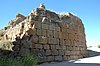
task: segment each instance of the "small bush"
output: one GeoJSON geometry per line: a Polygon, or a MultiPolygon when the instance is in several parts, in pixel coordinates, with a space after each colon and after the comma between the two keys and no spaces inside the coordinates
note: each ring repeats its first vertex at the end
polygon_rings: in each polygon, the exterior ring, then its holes
{"type": "Polygon", "coordinates": [[[24,55],[21,61],[22,61],[23,66],[35,66],[37,64],[37,60],[38,61],[36,56],[32,54],[28,53],[29,54],[24,55]]]}
{"type": "Polygon", "coordinates": [[[98,48],[100,48],[100,45],[98,45],[98,48]]]}
{"type": "Polygon", "coordinates": [[[18,66],[16,62],[16,59],[14,58],[8,58],[0,56],[0,66],[18,66]]]}
{"type": "Polygon", "coordinates": [[[16,60],[16,58],[12,57],[8,58],[6,57],[0,56],[0,66],[36,66],[37,62],[38,61],[36,56],[29,53],[29,54],[24,55],[20,60],[16,60]]]}

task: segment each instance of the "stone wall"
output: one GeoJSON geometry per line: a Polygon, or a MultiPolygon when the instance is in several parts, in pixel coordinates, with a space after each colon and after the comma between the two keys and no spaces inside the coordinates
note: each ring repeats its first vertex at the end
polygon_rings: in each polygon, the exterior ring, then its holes
{"type": "Polygon", "coordinates": [[[7,40],[12,40],[14,44],[13,51],[14,49],[14,53],[12,53],[16,56],[22,56],[26,53],[31,53],[36,54],[39,58],[39,62],[45,62],[58,61],[62,61],[66,60],[75,59],[81,58],[86,56],[86,41],[85,36],[84,27],[82,23],[81,19],[74,15],[70,13],[66,14],[57,14],[48,10],[44,9],[46,8],[39,7],[34,10],[26,17],[20,14],[18,17],[15,18],[21,17],[19,18],[23,20],[13,20],[14,24],[15,25],[11,24],[9,28],[6,27],[6,31],[5,38],[7,40]]]}

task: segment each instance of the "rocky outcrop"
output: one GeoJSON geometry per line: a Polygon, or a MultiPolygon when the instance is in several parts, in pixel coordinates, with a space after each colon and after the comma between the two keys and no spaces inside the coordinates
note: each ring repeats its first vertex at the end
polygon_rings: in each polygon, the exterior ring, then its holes
{"type": "Polygon", "coordinates": [[[32,11],[28,16],[24,17],[24,16],[20,14],[16,15],[16,18],[13,20],[8,24],[9,28],[10,29],[6,28],[6,33],[4,38],[7,40],[9,40],[13,41],[14,45],[13,50],[14,51],[13,55],[18,56],[22,56],[26,53],[32,53],[36,54],[39,58],[39,62],[45,62],[58,61],[62,61],[66,60],[75,59],[81,58],[86,56],[86,42],[84,28],[83,24],[81,20],[81,19],[74,15],[70,13],[66,14],[57,14],[48,10],[46,10],[44,5],[42,3],[41,6],[32,11]]]}

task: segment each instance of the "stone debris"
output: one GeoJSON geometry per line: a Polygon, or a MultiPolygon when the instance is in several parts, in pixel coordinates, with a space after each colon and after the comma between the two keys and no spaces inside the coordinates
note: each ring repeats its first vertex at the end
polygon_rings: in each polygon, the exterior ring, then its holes
{"type": "Polygon", "coordinates": [[[85,35],[84,26],[80,18],[77,17],[70,13],[63,15],[57,14],[48,10],[46,10],[44,5],[42,3],[39,7],[34,10],[27,16],[26,17],[20,14],[17,14],[15,19],[13,20],[8,24],[9,28],[9,29],[7,28],[6,31],[5,36],[5,40],[12,40],[14,44],[13,51],[14,51],[13,55],[18,56],[22,56],[26,53],[31,53],[35,54],[39,57],[39,61],[40,63],[47,62],[62,61],[74,59],[82,58],[86,56],[86,40],[85,35]]]}
{"type": "Polygon", "coordinates": [[[45,9],[45,7],[43,3],[41,4],[40,4],[39,8],[41,9],[45,9]]]}

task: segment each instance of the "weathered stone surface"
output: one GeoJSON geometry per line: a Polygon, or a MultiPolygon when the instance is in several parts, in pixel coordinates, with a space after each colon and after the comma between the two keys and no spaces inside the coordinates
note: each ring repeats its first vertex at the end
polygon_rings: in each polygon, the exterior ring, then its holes
{"type": "Polygon", "coordinates": [[[60,56],[63,55],[64,55],[64,50],[58,50],[58,52],[60,56]]]}
{"type": "Polygon", "coordinates": [[[19,52],[20,55],[22,56],[28,53],[30,53],[30,50],[26,48],[21,48],[19,52]]]}
{"type": "Polygon", "coordinates": [[[62,56],[55,56],[55,61],[62,61],[62,59],[63,61],[62,56]]]}
{"type": "Polygon", "coordinates": [[[81,58],[86,56],[86,43],[84,27],[80,18],[70,13],[66,14],[57,14],[48,10],[46,10],[44,5],[42,3],[39,8],[37,8],[34,10],[27,16],[26,17],[20,14],[17,14],[15,19],[10,21],[7,27],[5,27],[5,31],[6,29],[4,36],[5,40],[10,40],[14,42],[13,52],[14,52],[16,56],[21,56],[25,54],[26,53],[31,53],[29,52],[36,54],[39,58],[39,62],[44,62],[61,61],[73,59],[76,59],[81,58]]]}
{"type": "Polygon", "coordinates": [[[33,36],[29,39],[33,42],[31,43],[38,43],[39,39],[39,37],[37,36],[33,36]]]}
{"type": "Polygon", "coordinates": [[[53,37],[53,31],[51,30],[47,30],[47,37],[53,37]]]}
{"type": "Polygon", "coordinates": [[[35,44],[35,48],[42,49],[44,47],[40,44],[35,44]]]}
{"type": "Polygon", "coordinates": [[[41,31],[42,33],[41,29],[37,29],[36,32],[37,30],[36,34],[39,36],[41,36],[41,31]]]}
{"type": "Polygon", "coordinates": [[[45,30],[41,30],[42,32],[42,36],[46,36],[45,37],[47,36],[47,31],[45,30]]]}
{"type": "Polygon", "coordinates": [[[63,58],[65,61],[68,60],[68,56],[66,55],[64,55],[63,58]]]}
{"type": "Polygon", "coordinates": [[[71,54],[70,51],[66,50],[68,51],[65,51],[65,55],[70,55],[71,54]]]}
{"type": "Polygon", "coordinates": [[[47,59],[47,61],[51,62],[49,61],[54,61],[54,56],[48,56],[47,59]]]}
{"type": "Polygon", "coordinates": [[[56,49],[62,49],[60,45],[56,45],[56,49]]]}
{"type": "Polygon", "coordinates": [[[24,19],[27,18],[21,14],[17,14],[16,17],[20,17],[24,19]]]}
{"type": "Polygon", "coordinates": [[[45,6],[42,4],[40,4],[39,8],[41,9],[45,9],[45,6]]]}
{"type": "Polygon", "coordinates": [[[43,45],[44,49],[50,49],[50,46],[48,45],[43,45]]]}
{"type": "Polygon", "coordinates": [[[49,26],[48,24],[44,24],[43,22],[42,26],[42,30],[43,29],[47,30],[46,29],[48,30],[49,26]]]}
{"type": "Polygon", "coordinates": [[[56,45],[50,45],[50,49],[53,49],[51,50],[56,49],[56,45]]]}
{"type": "Polygon", "coordinates": [[[48,37],[48,43],[51,44],[57,44],[57,39],[55,38],[50,37],[49,39],[48,37]]]}
{"type": "Polygon", "coordinates": [[[51,55],[51,50],[46,50],[46,55],[51,55]]]}
{"type": "Polygon", "coordinates": [[[52,55],[58,55],[58,51],[56,50],[51,50],[52,55]]]}
{"type": "Polygon", "coordinates": [[[43,36],[39,36],[39,43],[43,44],[47,44],[47,37],[43,36]]]}

